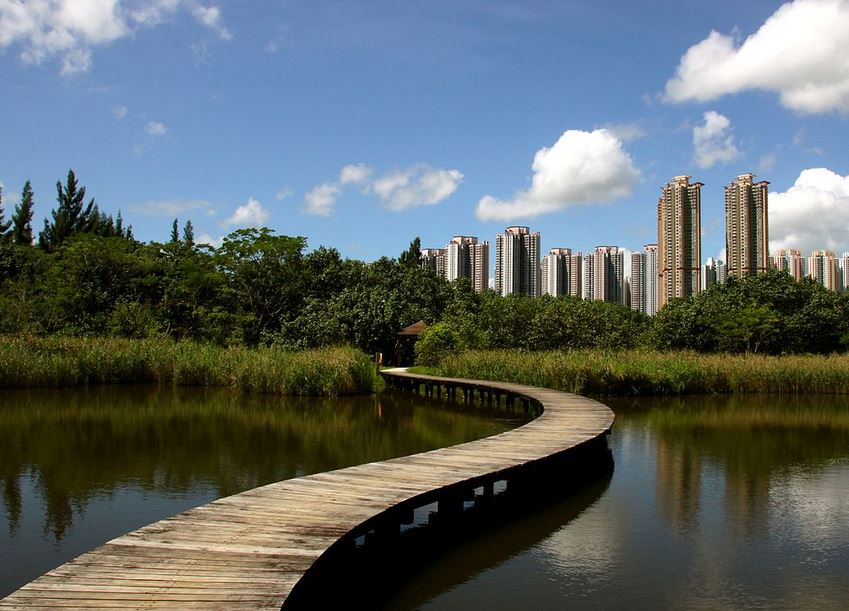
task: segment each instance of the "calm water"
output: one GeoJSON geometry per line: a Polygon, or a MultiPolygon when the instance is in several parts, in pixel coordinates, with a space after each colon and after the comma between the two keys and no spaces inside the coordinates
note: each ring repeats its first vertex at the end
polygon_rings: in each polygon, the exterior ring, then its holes
{"type": "Polygon", "coordinates": [[[387,605],[391,609],[817,609],[849,609],[849,398],[809,397],[798,400],[770,397],[607,400],[618,416],[610,443],[616,464],[612,476],[583,489],[576,494],[451,551],[434,564],[415,573],[387,605]]]}
{"type": "Polygon", "coordinates": [[[214,499],[281,479],[428,450],[501,432],[521,423],[505,419],[507,413],[428,400],[406,393],[385,393],[375,396],[335,399],[302,399],[237,395],[222,391],[144,387],[99,387],[73,390],[0,390],[0,598],[46,571],[118,535],[214,499]]]}

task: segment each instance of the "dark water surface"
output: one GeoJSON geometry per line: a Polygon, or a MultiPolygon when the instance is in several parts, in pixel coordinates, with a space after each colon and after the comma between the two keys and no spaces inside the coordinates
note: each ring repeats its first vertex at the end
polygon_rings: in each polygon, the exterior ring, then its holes
{"type": "Polygon", "coordinates": [[[411,574],[386,607],[390,609],[782,609],[818,610],[849,609],[849,397],[810,397],[744,396],[603,400],[618,413],[610,443],[615,463],[612,477],[581,489],[575,494],[453,549],[437,561],[411,574]]]}
{"type": "Polygon", "coordinates": [[[277,397],[234,394],[219,390],[125,386],[62,390],[0,390],[0,597],[58,565],[110,539],[154,521],[223,496],[287,478],[424,451],[502,432],[523,422],[507,412],[425,399],[408,393],[385,392],[374,396],[334,399],[277,397]]]}

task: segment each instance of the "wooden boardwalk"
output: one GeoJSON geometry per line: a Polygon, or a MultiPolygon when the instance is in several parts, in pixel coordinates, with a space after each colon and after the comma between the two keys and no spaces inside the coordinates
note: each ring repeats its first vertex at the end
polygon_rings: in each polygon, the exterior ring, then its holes
{"type": "Polygon", "coordinates": [[[490,495],[496,482],[509,481],[598,439],[610,430],[614,417],[611,409],[591,399],[556,391],[520,385],[415,375],[397,369],[383,372],[388,385],[425,388],[428,393],[456,396],[460,391],[466,401],[491,401],[497,394],[545,411],[538,418],[516,429],[484,439],[418,454],[287,480],[223,498],[123,535],[53,570],[0,601],[1,609],[71,608],[82,609],[112,608],[129,609],[252,608],[281,609],[301,579],[337,549],[352,546],[375,532],[398,533],[415,509],[438,501],[439,512],[458,510],[457,499],[469,498],[477,488],[490,495]]]}

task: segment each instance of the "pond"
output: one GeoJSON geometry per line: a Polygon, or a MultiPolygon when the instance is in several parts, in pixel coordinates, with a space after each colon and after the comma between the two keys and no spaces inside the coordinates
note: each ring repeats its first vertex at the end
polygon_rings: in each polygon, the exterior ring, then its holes
{"type": "Polygon", "coordinates": [[[405,393],[387,392],[372,396],[331,399],[241,395],[219,390],[146,386],[11,390],[0,391],[0,598],[41,574],[106,541],[141,526],[220,497],[287,478],[429,450],[499,433],[524,422],[524,413],[442,402],[405,393]]]}
{"type": "Polygon", "coordinates": [[[849,597],[849,397],[722,396],[673,398],[603,399],[618,415],[610,441],[615,466],[613,473],[560,500],[450,550],[434,562],[409,573],[384,606],[388,609],[617,609],[848,609],[849,597]]]}

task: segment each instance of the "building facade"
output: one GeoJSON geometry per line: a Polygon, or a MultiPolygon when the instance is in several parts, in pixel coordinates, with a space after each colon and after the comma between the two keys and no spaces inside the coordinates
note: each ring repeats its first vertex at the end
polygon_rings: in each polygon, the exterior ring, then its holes
{"type": "Polygon", "coordinates": [[[570,294],[570,280],[572,251],[568,248],[552,248],[547,255],[542,258],[541,265],[541,294],[546,294],[554,296],[566,295],[570,294]]]}
{"type": "Polygon", "coordinates": [[[594,253],[594,265],[593,280],[594,284],[593,299],[603,301],[622,304],[626,303],[624,251],[616,246],[597,246],[594,253]]]}
{"type": "Polygon", "coordinates": [[[583,284],[582,280],[583,276],[583,256],[581,252],[579,252],[572,255],[570,263],[570,285],[569,294],[577,298],[582,298],[582,288],[583,284]]]}
{"type": "Polygon", "coordinates": [[[740,277],[754,275],[767,271],[769,263],[768,240],[768,181],[754,182],[754,175],[749,173],[738,176],[731,184],[725,187],[726,229],[726,263],[729,275],[740,277]]]}
{"type": "Polygon", "coordinates": [[[422,268],[427,269],[440,276],[446,277],[446,270],[445,266],[446,258],[446,249],[432,248],[425,248],[420,250],[420,264],[422,268]]]}
{"type": "Polygon", "coordinates": [[[700,245],[700,190],[703,184],[699,182],[689,183],[690,176],[678,176],[662,187],[658,205],[658,309],[662,308],[673,298],[692,296],[700,291],[701,260],[700,245]]]}
{"type": "Polygon", "coordinates": [[[788,273],[797,281],[800,281],[805,274],[805,261],[798,249],[782,249],[770,257],[770,266],[788,273]]]}
{"type": "Polygon", "coordinates": [[[497,293],[503,296],[511,294],[519,294],[537,297],[540,293],[540,232],[531,233],[528,227],[522,226],[512,226],[506,228],[504,232],[496,236],[496,252],[494,288],[497,293]]]}
{"type": "Polygon", "coordinates": [[[479,242],[476,236],[454,236],[444,250],[445,254],[445,276],[450,282],[459,278],[466,278],[470,280],[475,291],[479,293],[486,291],[488,287],[489,259],[488,241],[479,242]]]}
{"type": "Polygon", "coordinates": [[[702,269],[701,283],[703,291],[715,284],[724,284],[727,278],[727,265],[722,261],[709,257],[702,269]]]}
{"type": "Polygon", "coordinates": [[[646,244],[642,252],[631,253],[630,270],[630,308],[652,316],[657,313],[658,295],[657,244],[646,244]]]}
{"type": "Polygon", "coordinates": [[[808,260],[808,273],[811,278],[829,290],[839,291],[841,286],[839,262],[833,251],[827,250],[814,250],[808,260]]]}

